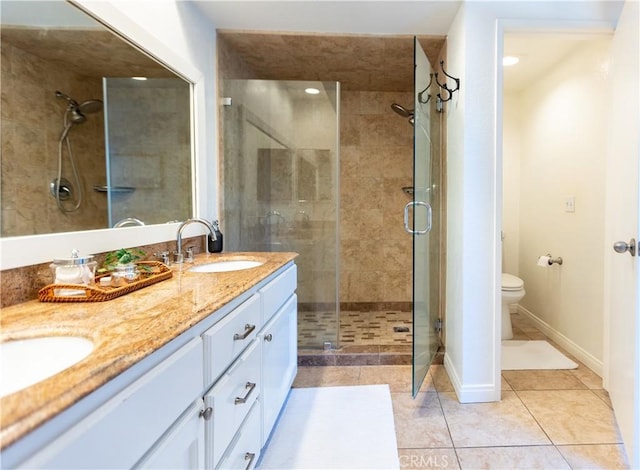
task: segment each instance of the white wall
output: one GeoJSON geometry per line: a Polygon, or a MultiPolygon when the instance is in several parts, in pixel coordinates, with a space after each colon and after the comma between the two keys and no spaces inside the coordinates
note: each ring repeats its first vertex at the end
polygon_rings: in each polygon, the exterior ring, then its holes
{"type": "Polygon", "coordinates": [[[521,98],[519,93],[513,93],[504,95],[503,110],[503,211],[502,231],[504,235],[502,243],[502,272],[508,273],[519,276],[520,245],[520,183],[521,135],[521,98]]]}
{"type": "Polygon", "coordinates": [[[447,330],[445,364],[461,402],[495,401],[500,399],[499,343],[499,323],[494,316],[500,306],[497,294],[497,276],[500,271],[498,250],[500,237],[496,222],[496,180],[495,139],[491,116],[495,115],[496,102],[492,98],[490,90],[495,89],[495,59],[486,60],[494,54],[494,42],[486,40],[494,29],[494,23],[472,5],[467,4],[461,8],[448,34],[447,55],[447,71],[461,79],[461,90],[447,106],[447,212],[447,293],[446,306],[447,330]]]}
{"type": "MultiPolygon", "coordinates": [[[[604,180],[609,89],[606,70],[609,57],[610,36],[580,42],[577,47],[518,97],[505,97],[504,132],[504,162],[509,161],[507,141],[517,139],[520,131],[521,164],[519,184],[511,184],[504,194],[505,208],[511,199],[520,199],[519,221],[520,225],[519,262],[518,273],[525,283],[526,297],[519,303],[525,312],[536,317],[546,334],[559,342],[598,373],[602,370],[604,190],[604,180]],[[541,268],[536,265],[537,258],[548,253],[563,257],[563,265],[541,268]],[[575,197],[575,212],[565,212],[565,199],[570,196],[575,197]],[[521,125],[519,130],[509,121],[513,115],[509,110],[520,116],[521,125]]],[[[504,180],[514,180],[519,176],[504,165],[504,180]]],[[[505,210],[505,225],[513,223],[505,210]]]]}
{"type": "Polygon", "coordinates": [[[500,400],[500,295],[502,204],[502,107],[501,84],[497,57],[501,56],[502,32],[504,26],[533,28],[562,29],[582,27],[588,22],[590,27],[614,27],[620,11],[620,5],[613,2],[538,1],[534,2],[474,2],[463,4],[448,34],[447,71],[461,77],[461,90],[456,100],[448,105],[448,183],[447,286],[447,330],[445,363],[459,400],[463,402],[500,400]]]}

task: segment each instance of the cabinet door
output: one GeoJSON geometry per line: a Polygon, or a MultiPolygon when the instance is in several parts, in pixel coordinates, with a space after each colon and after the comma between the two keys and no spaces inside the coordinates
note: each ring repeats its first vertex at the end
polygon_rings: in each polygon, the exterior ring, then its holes
{"type": "Polygon", "coordinates": [[[129,468],[141,459],[176,421],[201,393],[203,386],[203,355],[202,342],[199,337],[192,340],[80,421],[26,461],[20,464],[20,468],[49,468],[82,469],[129,468]]]}
{"type": "Polygon", "coordinates": [[[200,415],[204,408],[204,402],[201,398],[183,415],[168,432],[141,461],[136,464],[133,468],[148,469],[170,469],[183,470],[200,469],[204,467],[204,418],[200,415]]]}
{"type": "Polygon", "coordinates": [[[297,297],[294,293],[265,327],[259,337],[262,342],[262,394],[263,398],[262,445],[264,446],[269,436],[290,389],[297,372],[297,297]]]}

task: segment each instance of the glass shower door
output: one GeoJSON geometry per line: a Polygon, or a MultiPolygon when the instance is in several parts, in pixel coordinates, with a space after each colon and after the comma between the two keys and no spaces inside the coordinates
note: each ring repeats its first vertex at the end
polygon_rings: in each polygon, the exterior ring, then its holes
{"type": "Polygon", "coordinates": [[[431,117],[437,93],[435,85],[431,85],[431,66],[418,40],[414,38],[414,171],[413,179],[414,189],[414,199],[405,207],[405,224],[408,228],[408,211],[413,207],[413,227],[409,230],[413,238],[413,336],[412,391],[414,398],[419,390],[439,346],[438,326],[438,285],[439,280],[438,265],[439,252],[436,233],[438,228],[434,226],[434,203],[436,186],[434,180],[431,129],[431,117]]]}

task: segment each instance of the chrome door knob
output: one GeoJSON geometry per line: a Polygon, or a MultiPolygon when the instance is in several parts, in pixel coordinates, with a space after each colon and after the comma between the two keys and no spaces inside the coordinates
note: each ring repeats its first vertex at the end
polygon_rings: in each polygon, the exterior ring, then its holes
{"type": "Polygon", "coordinates": [[[628,252],[632,256],[636,256],[636,240],[632,237],[628,244],[623,241],[619,241],[614,243],[613,248],[617,253],[623,253],[628,252]]]}

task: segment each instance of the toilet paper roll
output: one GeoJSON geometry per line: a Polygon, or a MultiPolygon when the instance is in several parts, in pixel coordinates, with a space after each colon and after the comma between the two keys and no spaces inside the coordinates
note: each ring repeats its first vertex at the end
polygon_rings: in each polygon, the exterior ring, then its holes
{"type": "Polygon", "coordinates": [[[550,264],[549,262],[551,258],[548,256],[540,256],[538,259],[537,266],[541,267],[545,267],[545,268],[550,266],[550,264]]]}

